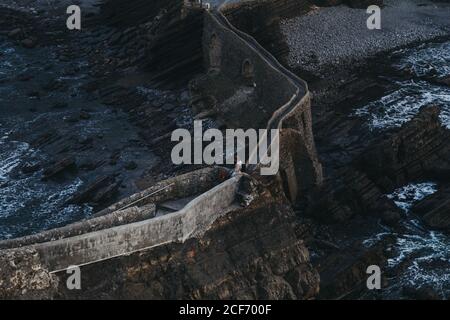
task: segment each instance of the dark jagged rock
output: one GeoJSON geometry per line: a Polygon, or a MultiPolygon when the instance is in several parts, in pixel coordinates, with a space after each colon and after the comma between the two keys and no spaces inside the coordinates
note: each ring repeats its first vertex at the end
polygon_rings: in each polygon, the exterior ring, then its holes
{"type": "Polygon", "coordinates": [[[445,230],[450,232],[450,186],[441,186],[438,191],[434,194],[425,198],[425,199],[416,204],[412,209],[412,211],[422,217],[426,224],[432,228],[436,229],[445,230]]]}
{"type": "Polygon", "coordinates": [[[376,246],[367,249],[362,246],[349,248],[345,251],[336,252],[329,255],[320,261],[320,265],[318,269],[321,276],[321,284],[320,299],[342,299],[351,295],[354,291],[367,289],[366,285],[367,277],[367,267],[371,265],[376,265],[383,267],[387,261],[384,249],[386,244],[381,243],[376,246]]]}
{"type": "Polygon", "coordinates": [[[106,164],[107,162],[106,160],[102,159],[101,160],[95,161],[89,161],[89,160],[85,162],[80,164],[79,167],[80,169],[88,171],[92,171],[106,164]]]}
{"type": "Polygon", "coordinates": [[[325,222],[330,223],[342,222],[347,220],[356,215],[368,216],[373,215],[377,216],[386,211],[396,212],[398,209],[392,201],[385,197],[381,189],[362,172],[351,168],[336,176],[336,181],[327,183],[321,191],[316,195],[317,200],[313,206],[309,209],[309,213],[325,222]]]}
{"type": "Polygon", "coordinates": [[[114,197],[115,193],[119,187],[120,183],[115,181],[115,178],[110,176],[101,176],[93,181],[80,191],[74,194],[67,203],[74,204],[81,204],[86,203],[99,204],[114,197]]]}
{"type": "Polygon", "coordinates": [[[62,91],[67,89],[67,86],[63,81],[55,79],[49,81],[42,86],[42,89],[46,91],[54,91],[58,90],[62,91]]]}
{"type": "Polygon", "coordinates": [[[102,188],[97,191],[92,195],[90,203],[94,205],[102,207],[109,203],[110,201],[114,199],[121,184],[121,181],[117,181],[110,184],[102,188]]]}
{"type": "Polygon", "coordinates": [[[387,225],[390,226],[397,226],[399,223],[401,219],[401,214],[397,211],[386,211],[382,213],[382,222],[387,225]]]}
{"type": "Polygon", "coordinates": [[[27,38],[23,40],[22,39],[21,43],[23,47],[31,49],[32,48],[36,47],[37,43],[37,39],[35,38],[27,38]]]}
{"type": "Polygon", "coordinates": [[[175,23],[170,23],[165,30],[161,30],[157,37],[154,40],[148,50],[149,58],[145,63],[145,68],[152,71],[153,75],[153,81],[163,84],[168,85],[170,80],[172,84],[185,84],[196,74],[203,70],[202,59],[203,55],[202,50],[201,38],[203,25],[203,17],[201,13],[194,12],[175,23]]]}
{"type": "Polygon", "coordinates": [[[42,265],[37,252],[31,249],[24,249],[22,250],[0,251],[0,299],[45,299],[55,294],[58,283],[58,279],[50,274],[42,265]]]}
{"type": "Polygon", "coordinates": [[[21,166],[20,167],[21,172],[25,174],[31,174],[39,170],[40,170],[41,166],[39,163],[31,163],[27,162],[21,166]]]}
{"type": "Polygon", "coordinates": [[[281,19],[292,17],[308,12],[313,4],[307,0],[267,0],[265,1],[251,1],[238,3],[228,6],[225,13],[234,26],[243,31],[251,35],[265,48],[273,54],[281,61],[286,58],[289,50],[281,35],[279,23],[281,19]]]}
{"type": "Polygon", "coordinates": [[[127,163],[126,163],[124,167],[127,170],[135,170],[138,166],[136,162],[132,161],[131,161],[127,163]]]}
{"type": "Polygon", "coordinates": [[[38,135],[31,143],[31,145],[35,148],[40,148],[55,142],[61,139],[61,136],[54,130],[50,130],[48,131],[38,135]]]}
{"type": "Polygon", "coordinates": [[[405,185],[410,181],[423,181],[427,179],[439,180],[446,179],[450,171],[450,144],[448,144],[450,137],[450,131],[443,127],[439,118],[440,111],[439,107],[424,107],[421,111],[413,120],[405,124],[399,131],[395,133],[389,138],[370,147],[357,161],[357,166],[366,172],[375,183],[386,191],[390,191],[399,186],[405,185]]]}
{"type": "MultiPolygon", "coordinates": [[[[144,251],[82,268],[82,290],[77,292],[68,290],[61,284],[57,298],[91,298],[95,299],[116,298],[155,299],[308,299],[317,296],[319,288],[319,276],[310,263],[308,251],[295,232],[295,216],[291,209],[283,204],[283,200],[273,198],[270,192],[265,191],[246,209],[232,212],[221,218],[199,239],[190,239],[183,244],[179,243],[168,244],[144,251]]],[[[65,273],[61,273],[57,275],[64,283],[65,273]]]]}
{"type": "Polygon", "coordinates": [[[448,77],[442,77],[435,80],[437,83],[445,85],[450,87],[450,76],[446,76],[448,77]]]}
{"type": "Polygon", "coordinates": [[[311,0],[312,3],[318,6],[325,6],[323,7],[332,6],[341,5],[344,1],[345,0],[311,0]]]}
{"type": "Polygon", "coordinates": [[[166,6],[169,2],[166,0],[155,0],[150,2],[145,0],[131,0],[126,3],[120,0],[103,0],[101,6],[100,6],[103,19],[107,23],[114,26],[124,28],[126,33],[130,33],[135,26],[149,21],[157,16],[163,10],[168,11],[173,10],[175,12],[181,11],[182,1],[176,0],[170,0],[170,6],[166,6]]]}
{"type": "Polygon", "coordinates": [[[8,33],[8,37],[12,39],[16,39],[22,37],[23,33],[22,29],[21,28],[17,28],[13,30],[12,30],[8,33]]]}
{"type": "Polygon", "coordinates": [[[68,103],[66,102],[55,102],[57,103],[53,104],[52,108],[57,109],[63,109],[68,107],[68,103]]]}
{"type": "Polygon", "coordinates": [[[76,169],[76,163],[74,158],[72,157],[67,157],[46,168],[43,173],[42,178],[43,181],[48,180],[54,178],[54,177],[67,171],[76,169]]]}
{"type": "Polygon", "coordinates": [[[384,4],[384,0],[344,0],[343,2],[349,6],[349,7],[354,8],[367,9],[369,6],[374,5],[381,6],[384,4]]]}
{"type": "Polygon", "coordinates": [[[355,160],[353,165],[336,175],[335,179],[326,184],[319,194],[320,201],[311,209],[311,214],[320,217],[326,221],[344,221],[356,214],[360,215],[381,214],[382,219],[389,225],[395,224],[398,219],[398,209],[391,200],[383,196],[396,188],[407,184],[411,181],[423,181],[429,179],[444,180],[450,170],[450,147],[447,142],[450,137],[450,132],[442,126],[439,117],[440,110],[436,107],[423,108],[417,117],[387,138],[374,142],[355,160]]]}
{"type": "MultiPolygon", "coordinates": [[[[186,298],[191,299],[218,298],[303,299],[317,297],[320,277],[310,263],[307,251],[303,241],[310,228],[299,224],[285,199],[269,199],[274,195],[284,194],[279,190],[259,197],[250,183],[241,187],[238,195],[242,203],[250,207],[222,218],[201,239],[191,239],[184,244],[175,243],[83,268],[83,292],[68,292],[64,286],[66,274],[60,274],[61,286],[59,294],[49,293],[44,297],[109,298],[186,298]]],[[[366,168],[365,161],[352,163],[352,159],[363,147],[354,147],[350,138],[341,157],[346,157],[344,169],[331,176],[328,183],[317,198],[318,205],[309,211],[323,221],[352,225],[355,217],[375,215],[386,225],[396,226],[401,215],[392,202],[382,195],[394,187],[413,179],[425,177],[438,177],[442,180],[448,172],[448,154],[445,150],[434,156],[438,148],[433,144],[449,138],[435,124],[438,117],[430,116],[428,120],[404,128],[375,145],[371,144],[367,151],[370,164],[366,168]],[[419,146],[414,148],[417,139],[419,146]]],[[[183,82],[201,68],[201,53],[199,42],[202,26],[201,16],[193,14],[184,20],[179,5],[182,1],[110,0],[103,8],[103,13],[115,28],[103,42],[111,47],[111,56],[104,59],[104,66],[125,68],[145,65],[147,69],[157,73],[151,80],[172,83],[174,75],[183,74],[178,79],[183,82]]],[[[326,234],[310,242],[329,254],[317,264],[322,275],[323,298],[342,297],[366,279],[365,267],[369,264],[383,265],[385,259],[381,246],[364,251],[360,242],[350,249],[326,234]]],[[[82,87],[88,92],[99,91],[106,104],[124,109],[142,129],[144,140],[151,145],[168,148],[169,144],[163,146],[171,131],[178,126],[176,114],[180,114],[181,107],[166,97],[145,102],[125,86],[105,88],[101,80],[96,80],[82,87]]],[[[229,16],[238,27],[253,35],[280,58],[286,50],[278,38],[277,19],[281,16],[292,14],[308,1],[275,0],[266,2],[267,7],[257,7],[264,1],[252,2],[249,10],[229,11],[229,16]]],[[[115,194],[120,184],[111,175],[94,181],[72,198],[71,202],[79,204],[104,202],[115,194]]],[[[448,226],[446,192],[441,190],[442,198],[426,198],[414,210],[422,208],[424,219],[429,216],[430,225],[448,226]]],[[[382,1],[347,0],[311,1],[323,5],[347,4],[353,7],[365,7],[382,1]]],[[[58,134],[50,133],[36,140],[35,144],[45,146],[62,139],[58,134]]],[[[108,160],[87,161],[79,167],[90,171],[104,165],[108,160]]],[[[93,144],[91,138],[74,139],[77,148],[82,149],[93,144]]],[[[73,147],[63,139],[58,145],[58,152],[65,153],[73,147]]],[[[90,118],[75,111],[73,116],[65,119],[70,122],[90,118]]],[[[53,282],[45,280],[38,289],[53,291],[53,282]]],[[[69,51],[59,54],[61,61],[69,61],[75,57],[69,51]]],[[[121,153],[114,151],[109,164],[117,164],[121,153]]],[[[50,83],[47,91],[63,89],[56,83],[50,83]]],[[[29,34],[17,34],[18,40],[31,39],[29,34]]],[[[135,169],[135,164],[127,163],[124,168],[135,169]]],[[[102,69],[97,67],[93,74],[102,75],[102,69]]],[[[98,38],[93,36],[89,41],[94,46],[98,38]]],[[[13,297],[24,293],[19,291],[13,291],[13,297]]],[[[205,99],[207,104],[214,105],[215,101],[205,99]]],[[[67,71],[65,75],[73,75],[77,71],[67,71]]],[[[433,296],[429,292],[416,296],[433,296]]],[[[31,266],[32,270],[40,271],[40,267],[31,266]]],[[[353,229],[344,236],[355,234],[353,229]]],[[[345,140],[349,137],[344,135],[338,139],[345,140]]],[[[0,288],[7,282],[0,281],[0,288]]],[[[311,60],[319,60],[314,54],[311,60]]],[[[31,297],[42,297],[40,293],[31,297]]]]}
{"type": "Polygon", "coordinates": [[[440,295],[433,288],[429,287],[423,287],[419,288],[408,286],[403,289],[403,294],[409,298],[411,299],[418,300],[441,300],[440,295]]]}
{"type": "Polygon", "coordinates": [[[87,120],[91,118],[91,116],[89,112],[83,110],[81,111],[80,112],[79,116],[81,120],[87,120]]]}
{"type": "Polygon", "coordinates": [[[133,0],[125,4],[121,1],[113,0],[106,0],[101,7],[102,17],[106,23],[115,27],[114,31],[108,39],[108,44],[113,47],[114,54],[111,58],[111,62],[121,68],[137,64],[150,74],[149,80],[158,85],[163,85],[173,87],[184,85],[191,79],[193,75],[202,71],[202,54],[201,39],[203,23],[203,16],[200,10],[189,11],[183,9],[183,0],[157,1],[133,0]]]}

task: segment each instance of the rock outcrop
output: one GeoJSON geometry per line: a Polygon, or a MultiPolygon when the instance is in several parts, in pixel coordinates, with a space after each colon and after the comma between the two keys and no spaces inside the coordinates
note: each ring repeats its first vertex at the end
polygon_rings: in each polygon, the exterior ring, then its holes
{"type": "MultiPolygon", "coordinates": [[[[310,263],[308,251],[303,242],[296,234],[295,215],[285,199],[274,196],[278,191],[263,188],[259,185],[259,195],[248,208],[234,211],[216,221],[213,225],[201,238],[189,240],[183,244],[177,243],[165,245],[130,255],[82,267],[82,290],[78,292],[66,290],[63,285],[59,287],[58,298],[91,298],[95,299],[114,298],[158,299],[310,299],[317,295],[319,288],[319,276],[310,263]]],[[[61,284],[65,283],[66,273],[58,273],[61,284]]]]}
{"type": "Polygon", "coordinates": [[[450,232],[450,187],[447,185],[443,186],[440,186],[438,191],[434,194],[426,198],[413,207],[412,211],[421,217],[428,226],[434,229],[442,230],[450,232]]]}
{"type": "Polygon", "coordinates": [[[0,299],[47,299],[53,296],[57,291],[58,283],[58,279],[50,274],[42,265],[37,252],[30,249],[24,249],[22,250],[14,250],[0,251],[0,299]]]}
{"type": "Polygon", "coordinates": [[[81,267],[81,290],[67,290],[66,283],[69,276],[66,272],[59,272],[52,276],[40,265],[38,254],[27,249],[2,251],[0,258],[3,283],[0,281],[0,297],[4,298],[59,299],[216,299],[312,299],[318,295],[320,281],[318,273],[311,264],[308,250],[303,241],[298,229],[305,229],[298,222],[294,213],[279,187],[278,183],[265,184],[261,181],[252,180],[250,184],[257,192],[251,192],[255,196],[248,207],[235,210],[220,218],[199,238],[192,238],[183,243],[171,243],[81,267]]]}
{"type": "MultiPolygon", "coordinates": [[[[321,201],[317,201],[315,206],[311,210],[312,214],[322,218],[329,222],[343,221],[355,215],[379,215],[388,212],[395,212],[399,209],[388,199],[384,195],[412,181],[447,181],[450,168],[450,148],[447,142],[450,137],[450,131],[443,127],[439,119],[440,109],[436,107],[426,107],[412,120],[386,138],[381,138],[371,143],[353,162],[350,166],[336,173],[335,179],[326,183],[320,194],[321,201]]],[[[392,219],[386,215],[387,221],[392,219]]]]}
{"type": "Polygon", "coordinates": [[[450,170],[450,146],[448,143],[450,136],[450,131],[443,127],[439,118],[440,111],[440,107],[426,107],[411,121],[406,124],[389,138],[374,145],[369,147],[367,151],[357,161],[359,168],[363,168],[369,177],[379,186],[386,191],[390,191],[397,187],[404,185],[411,181],[424,181],[428,179],[439,181],[449,176],[450,170]]]}
{"type": "Polygon", "coordinates": [[[121,66],[140,64],[141,68],[152,74],[152,81],[158,85],[173,86],[184,85],[193,75],[202,72],[202,53],[201,38],[203,23],[203,18],[201,10],[186,11],[183,7],[183,0],[158,0],[154,1],[138,0],[133,0],[125,2],[118,0],[107,0],[101,7],[102,16],[105,22],[115,28],[109,39],[109,44],[117,48],[119,57],[129,62],[123,62],[121,66]]]}
{"type": "Polygon", "coordinates": [[[265,1],[247,1],[233,4],[228,6],[224,12],[234,26],[243,31],[251,35],[265,48],[282,62],[287,56],[289,49],[281,36],[279,20],[296,16],[308,12],[312,6],[312,2],[307,0],[267,0],[265,1]]]}
{"type": "Polygon", "coordinates": [[[334,6],[344,4],[350,6],[348,7],[357,8],[361,8],[365,9],[371,5],[376,5],[380,6],[383,5],[384,1],[382,0],[312,0],[310,1],[319,6],[334,6]]]}

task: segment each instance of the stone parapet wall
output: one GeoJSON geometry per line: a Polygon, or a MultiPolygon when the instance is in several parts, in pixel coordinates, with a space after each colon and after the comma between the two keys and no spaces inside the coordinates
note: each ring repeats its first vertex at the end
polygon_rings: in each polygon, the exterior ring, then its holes
{"type": "Polygon", "coordinates": [[[272,115],[279,108],[297,94],[297,87],[275,68],[270,66],[264,57],[245,40],[237,36],[235,32],[220,23],[213,14],[205,13],[205,17],[203,38],[205,66],[210,71],[200,90],[216,97],[218,109],[224,109],[218,105],[226,105],[225,111],[220,113],[220,118],[226,122],[230,127],[243,128],[264,128],[272,115]],[[240,90],[255,98],[253,102],[238,100],[236,93],[240,90]],[[246,62],[251,63],[252,75],[246,79],[243,73],[243,69],[246,62]]]}
{"type": "Polygon", "coordinates": [[[101,211],[96,214],[98,216],[108,214],[129,206],[136,206],[140,207],[152,203],[159,203],[170,200],[180,198],[184,198],[201,194],[211,189],[223,181],[229,174],[226,168],[219,167],[208,167],[183,174],[161,181],[157,182],[145,190],[120,201],[101,211]]]}
{"type": "Polygon", "coordinates": [[[216,117],[230,127],[241,128],[292,130],[290,134],[281,135],[280,165],[281,177],[287,187],[286,192],[294,203],[299,195],[303,196],[313,190],[322,183],[322,168],[318,159],[314,141],[312,127],[310,96],[307,83],[285,68],[252,37],[233,26],[224,14],[235,8],[235,4],[225,4],[216,11],[205,13],[205,28],[203,36],[205,67],[210,72],[194,85],[194,94],[197,94],[197,101],[202,101],[201,107],[217,108],[216,117]],[[246,64],[250,66],[250,76],[245,68],[246,64]],[[246,98],[242,92],[248,93],[246,98]],[[209,100],[213,105],[207,105],[209,100]],[[226,90],[221,89],[226,86],[226,90]]]}
{"type": "Polygon", "coordinates": [[[96,231],[109,228],[120,225],[127,224],[148,219],[154,216],[155,210],[155,205],[151,204],[142,210],[136,207],[131,207],[124,210],[117,211],[107,215],[85,220],[67,225],[63,227],[42,232],[37,234],[9,240],[0,241],[0,250],[21,247],[45,242],[58,240],[75,236],[90,232],[96,231]]]}
{"type": "Polygon", "coordinates": [[[229,173],[225,169],[218,167],[210,167],[191,172],[158,182],[145,190],[120,201],[97,213],[93,217],[59,228],[49,230],[37,234],[9,240],[0,241],[0,250],[27,246],[35,244],[68,238],[91,232],[97,231],[149,219],[154,217],[156,204],[169,200],[189,197],[202,194],[222,182],[229,173]]]}
{"type": "MultiPolygon", "coordinates": [[[[37,252],[44,267],[52,271],[64,270],[72,265],[86,265],[173,242],[182,242],[202,234],[220,217],[235,208],[235,198],[240,179],[239,175],[220,183],[224,174],[221,168],[207,168],[158,183],[146,190],[122,201],[101,212],[93,219],[59,229],[6,243],[0,243],[0,249],[23,246],[37,252]],[[179,211],[149,220],[147,215],[155,211],[154,204],[173,199],[194,196],[198,196],[179,211]],[[145,207],[146,211],[133,211],[145,207]]],[[[224,87],[216,86],[214,91],[208,93],[216,98],[216,107],[223,109],[223,121],[238,128],[275,129],[285,129],[281,136],[281,174],[292,202],[298,195],[298,191],[312,189],[321,183],[321,168],[316,155],[311,125],[310,99],[307,84],[285,68],[250,36],[236,29],[220,11],[204,11],[204,35],[203,40],[205,63],[209,70],[206,80],[222,81],[224,87]],[[222,92],[223,87],[231,88],[222,92]],[[226,108],[221,108],[225,102],[226,108]]]]}
{"type": "Polygon", "coordinates": [[[53,272],[65,269],[73,265],[84,265],[164,244],[172,242],[182,242],[189,238],[201,235],[219,217],[227,212],[232,206],[241,176],[235,176],[212,189],[193,200],[180,211],[160,217],[88,233],[68,238],[34,245],[30,247],[38,252],[43,265],[53,272]]]}

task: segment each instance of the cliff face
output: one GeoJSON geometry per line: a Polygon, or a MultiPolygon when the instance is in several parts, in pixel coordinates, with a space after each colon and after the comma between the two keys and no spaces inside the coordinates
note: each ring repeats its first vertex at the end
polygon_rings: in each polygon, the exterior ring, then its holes
{"type": "MultiPolygon", "coordinates": [[[[273,179],[264,183],[255,181],[259,188],[250,207],[238,208],[220,218],[199,238],[192,238],[183,243],[173,242],[135,253],[81,267],[81,291],[69,291],[66,287],[67,275],[64,271],[51,276],[41,263],[42,257],[35,251],[12,250],[2,252],[1,260],[14,262],[1,270],[3,278],[13,280],[0,282],[0,295],[4,298],[17,298],[27,293],[27,298],[89,298],[192,299],[220,298],[239,299],[309,299],[315,297],[319,290],[319,275],[310,263],[309,253],[301,238],[295,233],[299,226],[289,202],[285,197],[279,180],[273,179]]],[[[103,13],[113,26],[108,43],[120,48],[120,54],[125,56],[140,51],[149,52],[148,67],[154,72],[162,71],[159,78],[170,79],[169,74],[181,74],[189,78],[189,73],[184,73],[184,67],[196,66],[192,59],[202,58],[203,53],[189,50],[189,46],[197,47],[202,41],[201,34],[204,20],[196,18],[196,13],[184,15],[178,6],[179,1],[172,0],[162,5],[161,0],[151,4],[141,1],[132,1],[129,9],[119,1],[108,1],[103,13]],[[150,47],[140,45],[147,40],[151,43],[150,47]],[[194,28],[184,29],[186,23],[194,28]],[[147,27],[147,18],[152,21],[147,27]],[[146,14],[150,8],[153,14],[146,14]]],[[[269,106],[260,123],[265,127],[271,114],[291,99],[296,89],[280,85],[283,76],[264,65],[262,57],[256,52],[241,47],[242,43],[238,42],[237,49],[249,51],[245,54],[257,61],[252,65],[245,59],[231,60],[231,66],[224,63],[224,69],[228,69],[243,78],[244,86],[248,90],[250,80],[258,84],[258,93],[269,106]],[[272,88],[278,87],[277,93],[262,89],[270,82],[272,88]]],[[[310,114],[304,115],[302,106],[298,121],[304,124],[302,128],[295,126],[297,138],[310,137],[310,114]]],[[[254,125],[255,120],[248,116],[247,123],[254,125]]],[[[301,150],[307,153],[312,147],[305,147],[301,150]]],[[[309,99],[304,107],[309,109],[309,99]]],[[[237,126],[243,126],[242,118],[237,126]]],[[[297,153],[297,159],[305,155],[297,153]]],[[[68,253],[63,249],[62,255],[68,253]]]]}
{"type": "Polygon", "coordinates": [[[260,194],[250,207],[230,213],[216,221],[201,239],[190,239],[185,244],[175,243],[166,245],[127,256],[82,267],[82,291],[69,291],[65,289],[66,273],[57,274],[61,284],[55,298],[90,298],[95,299],[116,298],[155,299],[309,299],[318,294],[319,280],[318,274],[309,262],[309,254],[302,241],[296,235],[295,215],[284,199],[272,195],[280,194],[280,190],[271,190],[260,187],[260,194]]]}
{"type": "Polygon", "coordinates": [[[442,186],[437,193],[425,199],[414,207],[413,211],[422,216],[425,223],[433,229],[442,229],[448,231],[450,227],[449,200],[450,146],[448,142],[450,138],[450,131],[443,127],[439,118],[441,108],[434,106],[430,106],[422,109],[419,115],[417,116],[389,139],[374,146],[362,159],[366,165],[368,174],[382,190],[392,191],[395,187],[407,184],[411,181],[436,181],[442,186]]]}
{"type": "Polygon", "coordinates": [[[226,9],[225,14],[234,25],[239,29],[251,35],[264,47],[280,60],[287,63],[287,56],[289,53],[289,47],[283,38],[280,28],[280,20],[287,19],[308,13],[316,6],[329,6],[346,5],[353,8],[366,8],[372,5],[383,6],[383,0],[261,0],[257,1],[245,1],[238,3],[229,4],[226,9]]]}
{"type": "Polygon", "coordinates": [[[239,3],[230,5],[226,8],[225,13],[231,23],[239,29],[251,35],[265,48],[282,61],[287,55],[290,50],[282,38],[279,25],[280,19],[293,17],[309,11],[312,5],[311,1],[305,0],[271,0],[269,1],[252,1],[239,3]]]}
{"type": "Polygon", "coordinates": [[[439,119],[440,109],[437,107],[429,107],[422,109],[420,114],[404,126],[390,138],[375,144],[368,149],[357,161],[359,168],[364,168],[370,178],[385,190],[390,191],[396,187],[407,184],[410,181],[417,181],[430,179],[439,181],[448,176],[450,169],[450,148],[448,141],[450,133],[441,123],[439,119]]]}
{"type": "MultiPolygon", "coordinates": [[[[383,137],[369,144],[360,155],[346,168],[339,172],[333,182],[328,183],[321,192],[321,200],[312,210],[316,216],[322,217],[328,221],[343,221],[356,214],[371,215],[377,216],[387,212],[398,211],[395,205],[384,196],[399,187],[414,181],[439,181],[443,183],[448,183],[448,173],[450,169],[449,158],[450,150],[447,142],[449,138],[449,131],[441,125],[439,118],[439,108],[435,107],[422,108],[420,113],[411,121],[387,138],[383,137]]],[[[417,207],[418,212],[426,209],[417,207]]]]}
{"type": "Polygon", "coordinates": [[[48,271],[42,265],[37,252],[30,249],[18,250],[0,251],[0,299],[43,299],[51,297],[56,293],[58,284],[58,279],[50,275],[48,271]]]}
{"type": "Polygon", "coordinates": [[[450,233],[450,187],[448,183],[434,194],[430,196],[425,199],[412,208],[413,212],[423,217],[423,219],[428,226],[435,229],[443,230],[450,233]]]}
{"type": "Polygon", "coordinates": [[[320,279],[317,272],[310,262],[309,253],[302,240],[303,236],[298,234],[298,230],[306,230],[306,227],[299,224],[286,198],[282,196],[279,183],[272,181],[268,186],[266,181],[248,180],[242,187],[243,192],[253,190],[256,197],[248,208],[239,208],[218,219],[201,238],[192,238],[183,243],[173,243],[81,267],[81,290],[68,290],[66,286],[69,274],[62,272],[52,275],[41,265],[38,253],[29,249],[3,251],[0,256],[1,270],[0,297],[4,299],[26,298],[31,299],[205,299],[311,299],[318,295],[320,279]]]}
{"type": "MultiPolygon", "coordinates": [[[[423,108],[414,119],[389,134],[371,142],[353,162],[334,176],[321,191],[315,206],[310,208],[310,214],[327,223],[333,224],[329,235],[321,230],[315,232],[315,237],[327,241],[318,245],[316,240],[310,248],[319,257],[315,262],[321,277],[321,285],[320,298],[332,298],[347,297],[349,293],[363,292],[366,277],[365,269],[370,265],[375,264],[387,269],[387,260],[393,252],[388,249],[396,240],[395,236],[391,235],[376,241],[374,246],[365,247],[357,237],[365,238],[369,234],[377,234],[386,230],[379,230],[377,226],[381,224],[401,234],[405,232],[403,224],[406,215],[386,196],[397,188],[416,181],[436,181],[439,185],[438,192],[420,201],[412,207],[412,212],[418,215],[430,228],[449,231],[449,184],[448,179],[450,152],[448,145],[450,131],[442,126],[439,119],[440,108],[431,106],[423,108]]],[[[399,276],[402,270],[395,270],[390,280],[384,279],[386,283],[399,276]]]]}
{"type": "Polygon", "coordinates": [[[157,0],[153,1],[139,0],[124,1],[116,0],[105,0],[101,7],[101,17],[105,24],[112,27],[114,31],[110,38],[110,46],[119,47],[117,56],[131,59],[134,64],[138,63],[141,70],[152,74],[152,80],[155,84],[170,87],[185,85],[192,76],[202,71],[202,51],[201,42],[203,26],[203,16],[201,10],[186,10],[183,6],[183,0],[157,0]]]}
{"type": "Polygon", "coordinates": [[[148,22],[163,12],[169,14],[171,18],[177,17],[181,11],[183,0],[154,0],[150,1],[142,0],[130,0],[125,2],[120,0],[104,0],[100,6],[102,15],[105,21],[110,25],[125,28],[135,26],[139,24],[148,22]]]}

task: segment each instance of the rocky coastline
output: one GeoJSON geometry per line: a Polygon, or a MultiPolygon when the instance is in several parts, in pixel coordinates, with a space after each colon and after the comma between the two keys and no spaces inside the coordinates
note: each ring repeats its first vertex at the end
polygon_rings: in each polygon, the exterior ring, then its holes
{"type": "MultiPolygon", "coordinates": [[[[449,88],[450,73],[444,67],[422,75],[413,65],[397,67],[410,52],[448,43],[450,39],[449,4],[445,2],[405,0],[400,4],[384,0],[385,11],[395,17],[406,6],[412,9],[405,12],[400,34],[373,37],[361,35],[366,41],[358,41],[357,30],[344,28],[349,44],[338,36],[312,29],[318,21],[333,16],[321,27],[330,30],[343,21],[351,25],[364,14],[365,1],[304,1],[295,13],[283,9],[284,1],[275,1],[269,11],[262,3],[229,9],[230,20],[252,35],[288,67],[309,83],[313,97],[313,129],[319,157],[324,169],[325,184],[307,199],[303,199],[292,206],[276,185],[258,184],[259,196],[247,210],[233,212],[217,221],[205,235],[182,244],[172,244],[83,268],[87,289],[77,293],[65,289],[65,274],[47,275],[32,252],[20,252],[13,258],[9,252],[0,254],[1,274],[21,273],[8,261],[25,260],[38,272],[32,288],[22,288],[15,283],[7,283],[5,299],[25,291],[23,298],[134,299],[449,299],[450,282],[438,288],[432,280],[419,286],[405,286],[414,255],[398,261],[398,252],[412,236],[421,237],[439,255],[449,242],[450,150],[449,131],[442,119],[446,110],[435,101],[422,105],[401,125],[378,130],[371,128],[366,113],[357,111],[397,90],[401,81],[423,81],[442,90],[449,88]],[[368,292],[365,287],[366,267],[375,264],[387,270],[383,275],[383,292],[368,292]],[[432,190],[422,195],[412,186],[419,183],[432,183],[422,187],[432,190]],[[435,14],[431,24],[422,24],[422,17],[435,14]],[[245,20],[252,12],[255,16],[253,21],[245,20]],[[408,204],[407,210],[398,204],[402,201],[408,204]],[[300,33],[295,28],[310,31],[300,33]]],[[[17,59],[12,67],[0,65],[0,85],[13,93],[0,98],[1,130],[8,150],[12,148],[11,141],[19,141],[20,158],[6,173],[11,180],[47,185],[51,194],[61,194],[63,190],[71,190],[51,210],[72,210],[56,218],[49,212],[24,222],[18,215],[0,215],[0,224],[15,227],[0,229],[1,239],[28,235],[88,218],[113,203],[163,180],[195,168],[175,166],[169,161],[171,147],[170,134],[176,128],[190,128],[193,120],[188,82],[204,69],[201,63],[201,35],[198,31],[199,17],[195,15],[180,24],[175,24],[178,1],[174,1],[158,12],[143,1],[136,1],[136,7],[145,8],[122,15],[121,1],[106,1],[89,9],[84,33],[75,36],[59,26],[64,23],[63,4],[49,7],[40,0],[7,0],[0,7],[1,48],[0,58],[17,59]],[[41,224],[43,216],[53,223],[41,224]],[[14,117],[9,116],[12,106],[15,112],[14,117]]],[[[445,275],[446,265],[432,260],[421,268],[445,275]]],[[[22,215],[41,206],[38,197],[24,209],[22,215]]],[[[0,192],[17,186],[0,178],[0,192]]],[[[428,249],[426,243],[418,254],[428,249]]],[[[396,21],[388,29],[397,28],[396,21]]]]}

